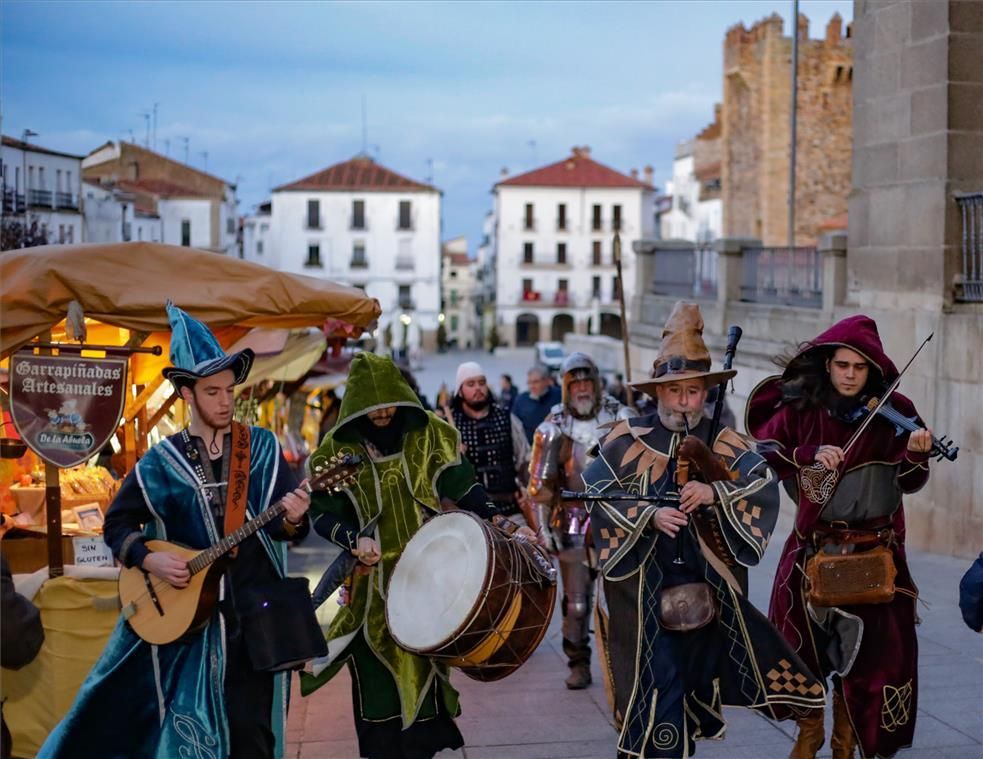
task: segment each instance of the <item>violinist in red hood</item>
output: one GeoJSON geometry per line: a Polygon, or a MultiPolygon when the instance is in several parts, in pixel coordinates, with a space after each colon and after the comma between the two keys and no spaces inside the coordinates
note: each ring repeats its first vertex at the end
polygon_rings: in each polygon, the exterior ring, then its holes
{"type": "MultiPolygon", "coordinates": [[[[882,348],[875,322],[865,315],[845,318],[789,357],[778,359],[784,374],[766,379],[752,391],[747,408],[747,429],[761,444],[762,452],[798,505],[794,529],[784,547],[772,593],[769,617],[813,672],[833,680],[833,729],[831,743],[834,759],[848,759],[858,747],[861,757],[890,757],[912,743],[917,705],[917,643],[915,631],[917,593],[904,556],[905,525],[901,494],[920,490],[929,477],[930,430],[904,431],[878,414],[850,445],[850,439],[899,372],[882,348]],[[884,571],[874,583],[848,583],[823,575],[829,586],[806,580],[810,569],[834,566],[826,557],[839,559],[840,579],[853,568],[868,573],[876,557],[884,571]],[[810,487],[809,474],[828,475],[824,488],[810,487]],[[890,572],[896,571],[891,595],[890,572]]],[[[798,719],[799,733],[790,759],[812,759],[825,742],[822,710],[798,719]]],[[[911,401],[895,391],[889,403],[906,418],[919,418],[911,401]]]]}

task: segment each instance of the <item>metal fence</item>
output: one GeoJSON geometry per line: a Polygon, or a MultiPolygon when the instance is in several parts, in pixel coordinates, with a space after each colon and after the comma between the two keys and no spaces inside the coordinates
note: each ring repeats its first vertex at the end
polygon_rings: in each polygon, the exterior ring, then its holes
{"type": "Polygon", "coordinates": [[[741,289],[741,299],[748,302],[769,303],[801,307],[822,308],[822,261],[816,247],[763,247],[744,249],[742,253],[743,279],[741,289]]]}
{"type": "Polygon", "coordinates": [[[956,194],[955,198],[961,212],[962,230],[961,258],[962,268],[962,287],[957,289],[956,298],[963,301],[983,301],[983,192],[956,194]]]}
{"type": "Polygon", "coordinates": [[[711,299],[717,298],[717,252],[712,247],[691,249],[657,249],[655,253],[655,264],[656,280],[653,285],[652,292],[657,295],[667,295],[711,299]]]}

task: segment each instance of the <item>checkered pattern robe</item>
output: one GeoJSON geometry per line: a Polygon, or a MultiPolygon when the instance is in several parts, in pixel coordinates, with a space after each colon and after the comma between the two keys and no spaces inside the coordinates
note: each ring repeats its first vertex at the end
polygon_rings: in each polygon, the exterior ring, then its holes
{"type": "MultiPolygon", "coordinates": [[[[725,427],[715,439],[714,450],[726,463],[731,479],[711,483],[718,501],[703,512],[712,525],[716,543],[710,547],[691,527],[674,539],[655,531],[651,520],[660,504],[624,501],[592,503],[591,528],[602,578],[597,624],[609,698],[619,730],[618,757],[689,757],[694,753],[696,739],[724,737],[723,704],[756,708],[772,718],[788,718],[825,704],[824,688],[772,626],[744,597],[732,570],[735,565],[754,566],[762,556],[777,519],[779,503],[778,483],[774,473],[743,437],[725,427]],[[707,582],[720,610],[717,619],[706,627],[685,634],[662,629],[657,614],[663,588],[687,582],[707,582]],[[677,540],[682,540],[684,563],[676,566],[677,540]]],[[[617,423],[604,437],[599,455],[584,474],[587,491],[598,493],[665,494],[676,491],[674,456],[683,435],[666,430],[655,415],[617,423]]],[[[705,440],[710,426],[706,419],[692,433],[705,440]]]]}

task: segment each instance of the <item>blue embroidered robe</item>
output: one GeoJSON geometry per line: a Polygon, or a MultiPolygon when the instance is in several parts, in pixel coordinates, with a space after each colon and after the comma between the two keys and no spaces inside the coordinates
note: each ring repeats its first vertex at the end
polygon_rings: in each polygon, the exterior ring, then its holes
{"type": "MultiPolygon", "coordinates": [[[[102,654],[83,683],[71,709],[42,746],[38,759],[97,756],[101,759],[225,759],[231,751],[224,693],[225,665],[225,622],[217,608],[206,628],[188,640],[159,646],[148,644],[134,634],[121,616],[102,654]]],[[[145,536],[203,549],[221,540],[205,492],[191,465],[175,443],[177,435],[153,447],[138,463],[134,473],[154,520],[144,527],[145,536]]],[[[271,432],[251,427],[251,451],[247,521],[269,507],[281,459],[279,445],[271,432]]],[[[285,716],[289,689],[289,673],[279,673],[275,679],[272,721],[277,757],[283,757],[285,716]]],[[[261,530],[257,534],[278,576],[285,576],[286,546],[261,530]]]]}

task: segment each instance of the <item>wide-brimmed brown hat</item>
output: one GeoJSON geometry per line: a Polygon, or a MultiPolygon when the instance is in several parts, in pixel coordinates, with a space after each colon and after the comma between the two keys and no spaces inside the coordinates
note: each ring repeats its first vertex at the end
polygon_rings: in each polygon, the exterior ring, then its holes
{"type": "Polygon", "coordinates": [[[681,302],[676,303],[663,330],[662,342],[659,353],[653,364],[652,378],[631,383],[632,387],[651,394],[659,385],[690,379],[705,378],[707,387],[721,383],[736,375],[736,370],[711,371],[711,357],[702,336],[704,323],[697,304],[681,302]]]}

